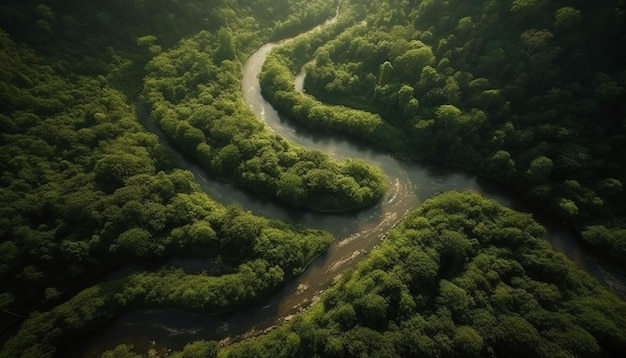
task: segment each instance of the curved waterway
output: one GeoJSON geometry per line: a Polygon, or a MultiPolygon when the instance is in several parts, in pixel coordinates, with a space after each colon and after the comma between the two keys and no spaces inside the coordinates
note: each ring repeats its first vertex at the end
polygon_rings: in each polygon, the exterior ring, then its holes
{"type": "MultiPolygon", "coordinates": [[[[386,233],[410,210],[417,208],[424,200],[441,191],[471,189],[514,209],[533,213],[532,208],[502,188],[468,173],[405,162],[363,144],[354,142],[345,137],[319,133],[307,129],[280,115],[261,95],[258,76],[266,56],[277,44],[271,43],[263,46],[250,57],[243,68],[242,89],[243,98],[252,111],[275,133],[299,145],[323,151],[337,159],[360,158],[385,171],[390,189],[376,207],[354,213],[326,214],[294,209],[273,201],[260,199],[251,194],[208,177],[201,168],[180,154],[175,154],[181,166],[193,173],[198,183],[212,198],[225,204],[236,203],[256,214],[331,232],[336,238],[327,252],[314,261],[304,273],[286,284],[262,302],[218,317],[211,317],[169,309],[141,309],[124,314],[63,350],[63,356],[96,356],[102,351],[114,348],[118,344],[132,344],[138,352],[144,353],[153,348],[158,351],[169,349],[179,350],[193,340],[219,340],[225,343],[268,330],[303,310],[316,301],[320,293],[332,284],[344,270],[352,267],[381,242],[386,233]]],[[[535,218],[546,227],[548,237],[554,248],[565,253],[568,257],[606,285],[613,286],[615,278],[601,268],[594,259],[586,254],[572,235],[563,227],[553,222],[539,212],[534,211],[535,218]]],[[[166,263],[198,272],[211,265],[203,260],[178,258],[166,263]]],[[[165,144],[165,138],[158,128],[140,110],[140,117],[148,130],[157,134],[165,144]]],[[[296,80],[297,89],[301,91],[304,74],[300,73],[296,80]]]]}

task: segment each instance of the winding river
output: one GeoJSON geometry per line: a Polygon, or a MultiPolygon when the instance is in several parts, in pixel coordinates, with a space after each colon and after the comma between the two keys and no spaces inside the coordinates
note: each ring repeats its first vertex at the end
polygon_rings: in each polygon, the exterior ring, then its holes
{"type": "MultiPolygon", "coordinates": [[[[146,352],[151,348],[161,351],[170,348],[178,351],[186,344],[194,340],[220,340],[224,343],[264,331],[290,318],[316,301],[320,293],[335,281],[342,271],[355,265],[369,251],[376,247],[388,231],[409,211],[417,207],[426,199],[441,191],[471,189],[514,209],[533,213],[536,219],[547,228],[549,239],[555,249],[563,252],[571,259],[606,285],[613,286],[615,278],[601,268],[594,259],[587,255],[568,231],[499,186],[465,172],[403,162],[387,154],[344,137],[318,133],[307,129],[282,116],[261,96],[258,75],[268,53],[279,44],[269,43],[257,50],[248,60],[243,68],[242,89],[243,98],[252,111],[275,133],[297,144],[325,152],[337,159],[360,158],[384,171],[388,178],[390,190],[377,206],[360,212],[341,214],[325,214],[288,208],[276,202],[260,199],[249,193],[207,177],[201,168],[181,155],[176,154],[182,167],[193,172],[198,183],[212,198],[225,204],[236,203],[257,214],[331,232],[337,238],[327,252],[314,261],[302,275],[287,283],[270,297],[255,305],[218,317],[213,317],[167,309],[141,309],[124,314],[88,335],[61,352],[64,356],[96,356],[102,351],[114,348],[118,344],[133,344],[138,352],[146,352]]],[[[167,264],[193,270],[200,270],[208,264],[202,260],[178,258],[170,260],[167,264]]],[[[164,136],[146,115],[139,115],[147,129],[157,134],[165,144],[164,136]]],[[[301,91],[304,76],[302,72],[296,79],[297,89],[301,91]]]]}

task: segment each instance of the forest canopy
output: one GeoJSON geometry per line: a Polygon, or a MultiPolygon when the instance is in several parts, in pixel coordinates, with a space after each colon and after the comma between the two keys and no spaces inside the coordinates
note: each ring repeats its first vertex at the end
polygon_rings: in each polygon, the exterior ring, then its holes
{"type": "MultiPolygon", "coordinates": [[[[626,41],[624,1],[612,0],[589,2],[578,1],[342,0],[152,0],[5,0],[0,9],[0,357],[49,357],[125,312],[148,307],[175,309],[215,316],[258,302],[304,271],[334,240],[327,232],[265,218],[236,205],[225,206],[207,195],[173,152],[178,151],[201,166],[208,176],[243,188],[266,200],[280,200],[291,209],[341,213],[379,204],[389,180],[381,170],[357,158],[336,160],[321,152],[301,147],[267,130],[241,99],[241,78],[244,61],[262,44],[295,36],[338,14],[334,24],[282,43],[269,55],[259,79],[265,97],[292,119],[330,135],[340,132],[406,159],[470,170],[507,186],[569,226],[593,252],[623,271],[626,254],[626,207],[624,203],[626,148],[626,59],[619,49],[626,41]],[[164,262],[173,257],[202,259],[207,269],[196,273],[164,262]],[[165,141],[141,124],[153,122],[165,134],[165,141]],[[305,69],[304,89],[294,87],[295,75],[305,69]]],[[[349,271],[308,311],[268,335],[224,348],[211,341],[190,342],[173,357],[208,356],[616,356],[626,349],[626,306],[621,300],[547,244],[543,228],[528,215],[513,211],[471,192],[449,192],[435,196],[410,213],[356,269],[349,271]]],[[[102,357],[134,357],[141,353],[122,344],[102,357]]]]}
{"type": "MultiPolygon", "coordinates": [[[[0,31],[1,62],[0,97],[0,167],[1,229],[0,265],[3,347],[0,356],[50,356],[66,342],[126,311],[141,307],[172,307],[211,314],[227,312],[266,296],[289,278],[298,274],[332,242],[330,233],[295,226],[257,216],[237,206],[223,207],[202,192],[191,173],[178,168],[170,149],[140,124],[135,101],[140,91],[135,76],[142,81],[147,61],[174,44],[163,41],[169,30],[156,25],[161,14],[170,12],[172,21],[177,7],[164,0],[142,27],[123,21],[124,2],[82,2],[75,7],[54,1],[46,5],[33,2],[10,2],[1,4],[3,24],[9,32],[0,31]],[[128,264],[158,263],[174,255],[204,258],[212,269],[200,274],[166,266],[157,272],[138,272],[113,280],[98,281],[128,264]],[[92,40],[94,44],[106,43],[107,53],[84,45],[92,40]],[[37,23],[32,32],[25,32],[21,25],[37,23]],[[87,24],[80,41],[73,35],[87,24]],[[136,36],[141,31],[154,31],[154,35],[136,36]]],[[[285,146],[333,172],[332,179],[318,181],[324,185],[339,177],[343,186],[335,189],[333,202],[316,192],[319,210],[346,210],[344,201],[360,197],[349,209],[375,203],[385,189],[381,174],[357,159],[338,164],[323,154],[299,148],[264,133],[246,112],[251,127],[280,149],[285,146]],[[339,191],[353,186],[361,190],[339,191]]],[[[237,61],[223,59],[233,70],[225,80],[232,88],[237,82],[237,61]]],[[[194,29],[194,21],[175,24],[177,37],[194,29]]],[[[134,1],[126,11],[143,13],[149,5],[134,1]]],[[[210,39],[228,46],[230,29],[210,39]]],[[[242,106],[234,91],[227,106],[242,106]]],[[[313,20],[326,15],[314,3],[313,20]]],[[[260,41],[272,32],[254,33],[254,41],[260,41]]],[[[222,3],[209,11],[233,11],[222,3]]],[[[232,56],[228,48],[221,47],[220,56],[232,56]]],[[[252,14],[252,8],[241,6],[240,12],[252,14]]],[[[293,25],[284,26],[283,31],[299,24],[294,14],[293,25]]],[[[192,9],[185,6],[186,15],[197,16],[192,9]]]]}
{"type": "Polygon", "coordinates": [[[344,211],[371,206],[381,198],[386,187],[385,179],[381,171],[357,159],[352,159],[339,163],[320,153],[298,147],[266,130],[263,125],[241,101],[241,63],[236,60],[245,56],[239,55],[234,34],[229,30],[220,30],[216,38],[208,32],[203,32],[183,42],[173,50],[155,57],[147,66],[142,98],[149,104],[151,118],[155,120],[169,138],[187,154],[197,159],[210,173],[265,196],[278,198],[296,206],[302,206],[321,211],[344,211]],[[217,42],[218,46],[214,51],[207,44],[217,42]],[[228,53],[230,57],[224,57],[224,53],[228,53]]]}
{"type": "Polygon", "coordinates": [[[304,356],[347,357],[377,356],[384,357],[488,357],[492,356],[513,357],[600,356],[611,357],[621,354],[626,346],[626,303],[605,288],[561,254],[554,251],[544,237],[544,229],[528,215],[508,209],[473,192],[447,192],[429,199],[418,209],[410,213],[387,235],[382,244],[352,271],[345,273],[340,281],[325,293],[321,301],[310,310],[266,336],[225,348],[220,357],[300,357],[304,356]]]}
{"type": "Polygon", "coordinates": [[[543,207],[581,234],[585,243],[597,254],[622,267],[626,256],[624,234],[626,208],[623,199],[626,122],[626,60],[622,52],[614,51],[626,38],[623,2],[608,1],[592,5],[569,1],[488,1],[474,2],[429,0],[425,1],[379,1],[344,3],[337,26],[321,34],[301,36],[287,45],[273,51],[261,74],[263,92],[273,104],[307,126],[346,133],[408,158],[470,169],[502,183],[543,207]],[[304,67],[306,74],[304,88],[306,94],[298,93],[289,82],[304,67]]]}

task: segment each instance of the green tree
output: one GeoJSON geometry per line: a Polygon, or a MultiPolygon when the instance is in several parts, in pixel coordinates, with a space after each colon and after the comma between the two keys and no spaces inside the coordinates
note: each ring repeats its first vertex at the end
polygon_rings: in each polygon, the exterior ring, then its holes
{"type": "Polygon", "coordinates": [[[465,290],[451,282],[446,280],[441,280],[439,283],[439,295],[435,298],[435,302],[439,305],[448,309],[455,316],[459,316],[470,310],[474,303],[472,299],[465,290]]]}
{"type": "Polygon", "coordinates": [[[626,259],[626,229],[618,228],[610,229],[603,225],[589,225],[581,232],[584,242],[591,246],[593,249],[617,263],[626,259]]]}
{"type": "Polygon", "coordinates": [[[152,253],[151,237],[150,233],[145,230],[138,228],[132,228],[121,234],[116,241],[116,243],[111,246],[110,250],[114,252],[119,252],[128,255],[136,255],[140,257],[145,257],[152,253]]]}
{"type": "Polygon", "coordinates": [[[187,344],[183,349],[179,357],[178,355],[174,355],[175,358],[213,358],[217,357],[218,347],[219,349],[218,343],[214,341],[208,341],[201,340],[191,343],[187,344]]]}
{"type": "Polygon", "coordinates": [[[555,37],[549,30],[545,29],[539,30],[535,29],[531,29],[522,33],[520,37],[522,41],[526,48],[526,55],[531,56],[534,54],[544,52],[549,49],[549,42],[555,37]]]}
{"type": "Polygon", "coordinates": [[[141,174],[154,174],[155,168],[151,160],[146,157],[141,157],[128,153],[116,153],[106,155],[96,162],[94,169],[96,175],[96,179],[101,186],[109,190],[122,186],[125,180],[134,175],[141,174]]]}
{"type": "Polygon", "coordinates": [[[229,144],[219,150],[216,155],[212,161],[211,165],[219,174],[224,175],[231,175],[236,172],[242,160],[242,156],[237,146],[233,144],[229,144]]]}
{"type": "Polygon", "coordinates": [[[568,6],[557,9],[555,13],[555,27],[561,29],[570,29],[574,27],[579,24],[582,18],[581,12],[573,7],[568,6]]]}
{"type": "Polygon", "coordinates": [[[278,184],[278,191],[277,193],[278,197],[282,198],[289,202],[296,204],[301,202],[301,201],[305,196],[305,191],[303,187],[303,182],[302,177],[296,174],[288,172],[282,173],[282,175],[278,184]]]}
{"type": "MultiPolygon", "coordinates": [[[[421,72],[424,67],[433,65],[435,58],[431,48],[427,46],[423,46],[415,49],[412,49],[397,57],[393,62],[394,63],[393,70],[396,74],[396,77],[401,79],[402,82],[407,83],[411,85],[415,83],[420,77],[421,72]]],[[[382,77],[382,70],[381,75],[382,77]]]]}
{"type": "Polygon", "coordinates": [[[235,38],[231,29],[226,27],[224,27],[219,30],[217,34],[218,44],[217,52],[215,56],[216,61],[219,63],[225,60],[236,60],[237,52],[235,38]]]}
{"type": "Polygon", "coordinates": [[[546,181],[551,172],[553,168],[553,163],[551,159],[543,155],[539,156],[532,160],[528,169],[526,172],[526,176],[530,182],[534,183],[546,181]]]}
{"type": "Polygon", "coordinates": [[[102,354],[102,358],[138,358],[142,356],[138,354],[137,354],[132,351],[132,346],[126,345],[118,345],[117,347],[112,350],[107,351],[102,354]]]}
{"type": "Polygon", "coordinates": [[[500,315],[498,318],[497,333],[497,344],[494,348],[497,355],[505,355],[511,357],[527,357],[530,355],[537,355],[541,340],[538,330],[522,317],[510,315],[500,315]]]}
{"type": "Polygon", "coordinates": [[[393,75],[394,68],[390,61],[385,61],[384,63],[380,65],[380,72],[378,80],[378,84],[380,85],[384,85],[388,83],[391,79],[393,75]]]}
{"type": "Polygon", "coordinates": [[[480,334],[472,327],[468,326],[458,326],[455,332],[453,340],[455,349],[456,355],[460,357],[480,357],[481,353],[484,343],[484,341],[480,334]]]}
{"type": "Polygon", "coordinates": [[[485,160],[484,165],[486,172],[490,173],[493,177],[503,181],[505,181],[512,178],[516,171],[515,168],[515,162],[512,158],[509,152],[502,150],[497,150],[489,159],[485,160]]]}
{"type": "Polygon", "coordinates": [[[358,319],[364,326],[375,328],[384,328],[386,325],[388,304],[384,297],[374,293],[370,293],[356,299],[353,304],[358,319]]]}

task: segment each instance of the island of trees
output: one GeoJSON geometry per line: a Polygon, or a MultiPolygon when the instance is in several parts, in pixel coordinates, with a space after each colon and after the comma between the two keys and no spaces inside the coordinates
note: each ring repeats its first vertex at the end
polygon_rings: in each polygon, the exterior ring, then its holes
{"type": "MultiPolygon", "coordinates": [[[[358,159],[335,160],[320,152],[302,148],[266,130],[242,102],[240,78],[243,61],[263,43],[300,34],[339,12],[337,23],[279,46],[269,57],[260,77],[263,93],[283,114],[322,131],[344,133],[405,158],[468,169],[500,182],[543,207],[572,228],[594,252],[623,271],[626,254],[626,234],[624,194],[626,151],[625,57],[619,49],[625,38],[625,8],[622,1],[528,0],[463,2],[459,0],[341,0],[248,0],[182,1],[8,0],[0,4],[0,298],[1,357],[49,357],[81,335],[120,314],[137,308],[165,307],[216,315],[256,302],[299,273],[334,240],[329,233],[259,217],[238,206],[223,206],[202,192],[189,171],[180,169],[169,148],[141,125],[140,116],[149,116],[165,134],[170,144],[203,167],[208,175],[287,205],[327,212],[356,210],[377,204],[387,187],[383,172],[358,159]],[[210,272],[190,272],[159,264],[171,256],[200,257],[212,263],[210,272]],[[109,272],[137,261],[162,267],[156,271],[139,270],[115,279],[102,279],[109,272]],[[295,90],[294,76],[304,67],[306,95],[295,90]]],[[[533,219],[469,192],[451,192],[436,196],[411,213],[359,267],[349,272],[309,311],[267,336],[220,349],[216,342],[197,341],[170,355],[184,357],[209,356],[612,356],[626,349],[626,303],[550,248],[533,219]]],[[[103,357],[135,357],[132,347],[121,345],[103,357]]]]}

